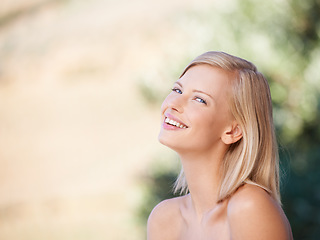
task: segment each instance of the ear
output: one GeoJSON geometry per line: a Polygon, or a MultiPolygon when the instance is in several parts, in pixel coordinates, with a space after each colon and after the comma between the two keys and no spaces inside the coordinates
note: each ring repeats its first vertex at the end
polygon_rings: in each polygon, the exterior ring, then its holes
{"type": "Polygon", "coordinates": [[[223,134],[221,138],[224,143],[228,145],[229,145],[238,141],[242,138],[242,131],[239,125],[235,122],[233,122],[233,124],[229,126],[223,134]]]}

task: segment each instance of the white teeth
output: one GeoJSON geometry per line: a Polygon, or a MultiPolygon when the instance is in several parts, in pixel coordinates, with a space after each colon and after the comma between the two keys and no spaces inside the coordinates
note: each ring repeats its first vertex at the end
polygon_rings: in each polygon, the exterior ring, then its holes
{"type": "Polygon", "coordinates": [[[182,124],[171,119],[168,118],[168,116],[165,120],[165,123],[167,123],[171,125],[173,125],[179,128],[185,128],[187,127],[182,124]]]}

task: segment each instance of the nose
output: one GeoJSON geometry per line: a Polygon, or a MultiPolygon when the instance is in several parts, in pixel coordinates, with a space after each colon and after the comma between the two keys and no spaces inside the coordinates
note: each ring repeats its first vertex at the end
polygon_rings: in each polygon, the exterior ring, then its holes
{"type": "Polygon", "coordinates": [[[184,97],[180,94],[170,93],[164,101],[161,108],[164,110],[168,108],[173,110],[174,111],[181,113],[183,113],[184,109],[184,97]]]}

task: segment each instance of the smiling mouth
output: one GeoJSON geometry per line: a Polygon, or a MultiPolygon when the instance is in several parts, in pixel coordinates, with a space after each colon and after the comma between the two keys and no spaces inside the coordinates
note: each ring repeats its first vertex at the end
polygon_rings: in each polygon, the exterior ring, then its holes
{"type": "Polygon", "coordinates": [[[183,124],[171,119],[167,117],[166,117],[164,122],[170,125],[175,126],[179,128],[188,128],[187,126],[183,124]]]}

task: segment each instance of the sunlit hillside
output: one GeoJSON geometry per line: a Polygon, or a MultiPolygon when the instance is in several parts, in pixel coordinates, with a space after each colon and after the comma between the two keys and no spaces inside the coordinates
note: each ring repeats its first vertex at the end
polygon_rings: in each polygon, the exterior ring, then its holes
{"type": "MultiPolygon", "coordinates": [[[[143,239],[145,230],[136,225],[135,211],[143,196],[139,187],[139,176],[148,170],[154,156],[165,151],[157,142],[157,134],[159,127],[159,105],[148,104],[138,88],[142,81],[167,74],[164,68],[159,74],[154,69],[175,64],[176,59],[180,59],[189,41],[176,31],[176,26],[172,25],[176,15],[194,7],[205,8],[205,1],[126,1],[97,0],[91,1],[50,1],[32,0],[8,1],[1,2],[0,43],[0,220],[0,238],[4,240],[45,239],[78,239],[143,239]]],[[[167,80],[169,89],[174,78],[167,80]]]]}

